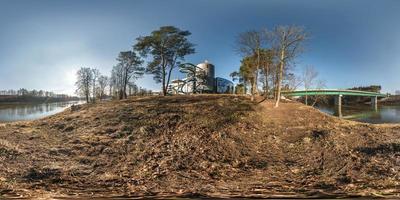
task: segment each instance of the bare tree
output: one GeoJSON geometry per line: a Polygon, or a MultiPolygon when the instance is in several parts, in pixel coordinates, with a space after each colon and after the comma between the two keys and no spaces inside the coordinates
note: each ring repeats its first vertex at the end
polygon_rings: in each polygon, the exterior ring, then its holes
{"type": "Polygon", "coordinates": [[[288,90],[292,90],[290,91],[296,90],[300,85],[301,87],[302,82],[303,82],[301,77],[296,76],[294,73],[287,73],[285,76],[285,82],[286,82],[288,86],[288,90]]]}
{"type": "Polygon", "coordinates": [[[282,82],[285,69],[290,62],[298,55],[302,52],[302,46],[303,42],[307,39],[307,35],[303,28],[295,26],[277,26],[274,30],[267,32],[267,37],[272,46],[273,49],[276,55],[278,60],[277,81],[277,87],[275,107],[279,106],[281,95],[282,82]]]}
{"type": "Polygon", "coordinates": [[[85,96],[87,104],[88,102],[89,104],[90,96],[90,91],[93,79],[93,73],[92,69],[82,67],[77,73],[77,80],[75,84],[77,88],[76,92],[77,94],[85,96]]]}
{"type": "MultiPolygon", "coordinates": [[[[304,86],[304,88],[306,92],[316,84],[316,78],[318,77],[318,73],[313,66],[306,66],[303,71],[302,77],[302,81],[304,86]]],[[[305,98],[305,104],[308,105],[308,95],[306,95],[305,98]]]]}
{"type": "MultiPolygon", "coordinates": [[[[317,102],[321,100],[322,101],[326,102],[327,100],[327,96],[324,96],[319,95],[315,96],[313,104],[310,106],[314,107],[317,102]]],[[[316,83],[316,89],[322,89],[326,87],[325,81],[323,80],[317,80],[316,83]]]]}
{"type": "Polygon", "coordinates": [[[126,99],[127,97],[127,87],[130,81],[132,81],[140,77],[144,74],[145,68],[144,68],[140,66],[143,62],[136,54],[135,52],[131,51],[127,51],[123,52],[120,52],[120,53],[117,59],[119,61],[119,65],[120,69],[118,69],[119,73],[117,73],[120,79],[120,93],[122,93],[122,98],[126,99]]]}
{"type": "Polygon", "coordinates": [[[91,69],[92,71],[92,101],[95,102],[96,102],[96,84],[98,80],[98,79],[100,76],[101,75],[99,70],[97,69],[91,69]]]}
{"type": "Polygon", "coordinates": [[[121,64],[118,64],[114,66],[111,73],[111,81],[113,89],[113,95],[117,96],[118,99],[122,99],[124,97],[123,92],[123,76],[124,78],[123,72],[123,68],[121,64]]]}
{"type": "Polygon", "coordinates": [[[269,81],[271,74],[272,69],[274,66],[274,52],[270,49],[261,49],[260,52],[260,65],[261,69],[260,74],[263,75],[259,77],[259,79],[263,84],[264,93],[264,97],[267,99],[269,95],[270,86],[269,81]]]}
{"type": "Polygon", "coordinates": [[[106,88],[109,84],[109,78],[107,76],[101,75],[98,79],[98,94],[101,101],[104,97],[106,92],[105,93],[106,88]]]}

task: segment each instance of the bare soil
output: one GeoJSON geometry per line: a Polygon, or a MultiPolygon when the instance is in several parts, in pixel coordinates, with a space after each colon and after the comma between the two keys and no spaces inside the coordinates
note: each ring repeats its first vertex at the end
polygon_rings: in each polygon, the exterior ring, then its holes
{"type": "Polygon", "coordinates": [[[343,120],[326,115],[310,107],[294,102],[284,102],[276,109],[269,100],[258,105],[241,96],[201,95],[197,96],[153,97],[134,98],[122,101],[103,102],[93,105],[82,105],[53,116],[37,121],[0,124],[0,197],[32,197],[36,198],[121,196],[142,197],[266,197],[274,198],[370,197],[400,197],[400,125],[373,125],[343,120]]]}

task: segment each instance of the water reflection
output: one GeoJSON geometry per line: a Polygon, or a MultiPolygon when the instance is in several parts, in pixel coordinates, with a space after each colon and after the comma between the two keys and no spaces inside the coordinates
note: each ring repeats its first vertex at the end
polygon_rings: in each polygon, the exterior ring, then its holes
{"type": "Polygon", "coordinates": [[[2,105],[0,103],[0,122],[10,122],[15,121],[32,120],[41,118],[55,114],[62,111],[67,108],[74,104],[80,104],[83,102],[75,101],[70,101],[68,102],[57,102],[53,103],[33,104],[24,104],[2,105]]]}
{"type": "Polygon", "coordinates": [[[400,123],[400,106],[381,106],[379,105],[376,107],[368,105],[354,105],[350,106],[345,104],[341,109],[336,106],[318,106],[317,108],[323,112],[336,116],[356,121],[371,123],[379,124],[380,123],[400,123]]]}

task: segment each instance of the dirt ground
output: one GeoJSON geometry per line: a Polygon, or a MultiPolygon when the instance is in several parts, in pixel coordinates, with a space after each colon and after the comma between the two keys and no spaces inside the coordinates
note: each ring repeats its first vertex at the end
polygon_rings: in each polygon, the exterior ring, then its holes
{"type": "Polygon", "coordinates": [[[326,115],[310,107],[294,102],[285,102],[277,109],[268,101],[258,104],[251,102],[246,97],[213,95],[150,97],[134,98],[122,101],[103,102],[93,105],[82,105],[53,116],[37,121],[0,124],[0,197],[29,197],[42,198],[59,197],[142,196],[175,197],[257,197],[284,198],[325,197],[400,197],[400,125],[373,125],[343,120],[326,115]]]}

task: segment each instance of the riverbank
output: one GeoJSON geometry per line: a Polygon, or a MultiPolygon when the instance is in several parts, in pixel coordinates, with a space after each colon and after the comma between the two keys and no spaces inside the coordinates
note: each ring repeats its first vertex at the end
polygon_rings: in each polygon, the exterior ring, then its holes
{"type": "Polygon", "coordinates": [[[379,104],[386,105],[400,105],[400,95],[393,95],[391,96],[390,96],[379,101],[379,104]]]}
{"type": "Polygon", "coordinates": [[[243,97],[216,95],[157,97],[146,97],[99,103],[95,105],[81,105],[50,117],[35,121],[0,124],[0,196],[56,197],[71,196],[144,196],[196,196],[229,197],[353,197],[361,196],[378,197],[384,196],[399,197],[400,177],[400,125],[372,125],[344,120],[329,116],[317,110],[299,103],[293,102],[282,103],[279,108],[273,108],[273,103],[267,101],[258,105],[243,97]]]}

